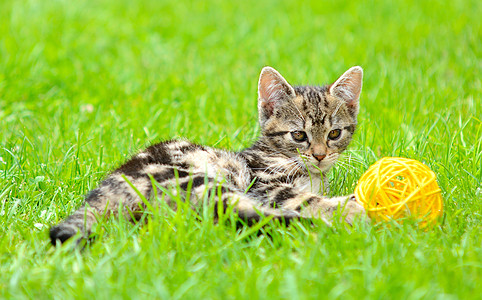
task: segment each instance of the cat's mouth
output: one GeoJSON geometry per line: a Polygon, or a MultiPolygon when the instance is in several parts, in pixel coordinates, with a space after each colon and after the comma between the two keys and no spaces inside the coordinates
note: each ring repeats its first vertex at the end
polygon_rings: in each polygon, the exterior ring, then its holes
{"type": "Polygon", "coordinates": [[[324,159],[320,161],[319,161],[313,158],[311,158],[305,155],[301,155],[300,157],[306,169],[307,169],[311,172],[316,173],[323,173],[327,171],[332,168],[335,163],[336,163],[338,156],[336,153],[333,153],[329,155],[324,159]]]}

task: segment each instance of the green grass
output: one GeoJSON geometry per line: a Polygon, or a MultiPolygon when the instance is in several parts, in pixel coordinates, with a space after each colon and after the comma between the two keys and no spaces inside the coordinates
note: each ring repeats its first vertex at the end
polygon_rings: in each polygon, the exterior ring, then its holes
{"type": "Polygon", "coordinates": [[[203,1],[182,3],[173,1],[77,1],[3,0],[0,7],[0,298],[107,298],[217,299],[236,298],[261,299],[275,298],[294,299],[316,298],[347,299],[476,299],[482,294],[482,80],[482,1],[400,1],[389,3],[370,1],[303,2],[287,1],[203,1]],[[269,235],[253,235],[246,229],[240,233],[230,225],[213,225],[207,212],[198,223],[189,209],[175,214],[163,210],[154,214],[147,226],[133,226],[120,219],[98,226],[99,240],[83,252],[68,246],[55,249],[48,244],[48,229],[81,205],[83,195],[128,156],[151,142],[181,136],[210,145],[231,149],[247,147],[257,135],[256,89],[259,70],[267,64],[276,68],[292,83],[330,83],[352,65],[363,65],[365,72],[358,132],[344,162],[330,173],[334,194],[350,194],[362,173],[381,156],[403,156],[421,160],[435,171],[446,203],[443,224],[425,233],[407,224],[394,229],[356,224],[354,228],[296,225],[290,228],[268,225],[269,235]]]}

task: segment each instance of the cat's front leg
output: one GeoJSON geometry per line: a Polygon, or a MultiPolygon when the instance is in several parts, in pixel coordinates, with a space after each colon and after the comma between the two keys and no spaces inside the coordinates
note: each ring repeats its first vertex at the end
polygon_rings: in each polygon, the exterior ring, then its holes
{"type": "Polygon", "coordinates": [[[336,211],[339,211],[339,216],[343,217],[345,222],[351,225],[356,218],[364,218],[368,220],[364,207],[357,202],[354,195],[329,198],[319,196],[315,198],[310,198],[311,200],[302,208],[301,215],[304,217],[313,217],[317,218],[322,217],[332,220],[334,216],[337,216],[336,211]]]}
{"type": "Polygon", "coordinates": [[[264,195],[267,197],[265,206],[286,211],[292,211],[300,213],[300,217],[310,219],[315,218],[330,222],[333,219],[335,211],[339,210],[340,214],[349,225],[353,224],[354,219],[358,216],[366,216],[363,206],[356,202],[354,195],[329,198],[308,192],[304,192],[287,184],[278,183],[269,186],[269,192],[264,195]]]}

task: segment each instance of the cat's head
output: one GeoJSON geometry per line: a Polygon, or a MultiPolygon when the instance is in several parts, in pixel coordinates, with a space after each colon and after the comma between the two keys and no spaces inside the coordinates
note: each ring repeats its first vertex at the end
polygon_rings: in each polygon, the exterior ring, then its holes
{"type": "Polygon", "coordinates": [[[320,171],[324,172],[331,168],[341,154],[347,147],[351,140],[355,130],[359,108],[359,98],[362,87],[363,70],[358,65],[349,69],[332,84],[324,86],[292,86],[274,69],[270,67],[263,68],[259,79],[258,92],[258,102],[259,120],[264,141],[274,152],[282,154],[307,167],[313,172],[320,171]]]}

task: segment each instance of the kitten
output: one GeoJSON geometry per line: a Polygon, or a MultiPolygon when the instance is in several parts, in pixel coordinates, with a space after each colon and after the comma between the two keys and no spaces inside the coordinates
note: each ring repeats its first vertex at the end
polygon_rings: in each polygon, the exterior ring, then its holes
{"type": "Polygon", "coordinates": [[[274,69],[268,66],[261,70],[258,87],[258,107],[261,136],[251,147],[236,153],[194,144],[184,140],[173,140],[153,145],[134,156],[111,174],[86,196],[84,205],[60,224],[50,229],[51,244],[61,243],[80,232],[85,239],[90,235],[92,227],[100,216],[115,216],[120,211],[132,221],[141,217],[145,206],[138,193],[142,194],[146,199],[162,198],[175,210],[177,202],[172,199],[177,192],[190,193],[189,201],[193,208],[201,207],[205,198],[215,200],[215,208],[219,203],[225,210],[228,205],[233,206],[239,217],[250,223],[260,219],[261,215],[270,216],[289,222],[297,218],[319,218],[329,224],[335,210],[341,206],[346,223],[351,224],[355,216],[364,214],[364,209],[355,200],[354,196],[328,198],[320,195],[329,189],[326,174],[350,143],[356,127],[363,73],[362,68],[357,66],[349,69],[330,86],[292,86],[274,69]],[[160,187],[172,192],[163,195],[160,187]],[[157,182],[153,187],[151,178],[157,182]],[[219,188],[222,192],[218,198],[219,188]]]}

